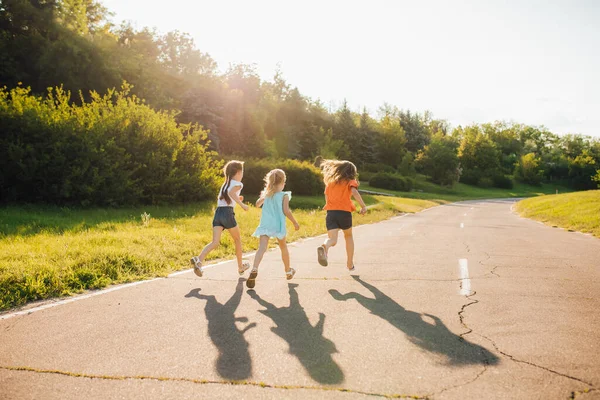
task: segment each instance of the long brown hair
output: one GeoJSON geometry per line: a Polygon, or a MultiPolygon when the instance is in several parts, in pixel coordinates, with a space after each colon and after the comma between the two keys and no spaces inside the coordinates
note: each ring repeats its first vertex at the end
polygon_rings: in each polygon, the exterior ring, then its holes
{"type": "Polygon", "coordinates": [[[232,178],[240,171],[243,170],[243,166],[244,162],[235,160],[231,160],[224,165],[223,172],[226,180],[222,186],[219,197],[220,200],[226,200],[227,204],[231,204],[231,199],[228,193],[232,178]]]}
{"type": "Polygon", "coordinates": [[[338,183],[344,181],[356,180],[358,174],[356,166],[352,162],[344,160],[324,160],[321,165],[324,177],[324,181],[326,185],[334,183],[338,183]]]}
{"type": "Polygon", "coordinates": [[[278,186],[286,181],[286,176],[284,171],[280,169],[275,169],[267,173],[264,179],[265,185],[264,189],[261,194],[265,197],[271,197],[275,194],[275,190],[277,186],[278,186]]]}

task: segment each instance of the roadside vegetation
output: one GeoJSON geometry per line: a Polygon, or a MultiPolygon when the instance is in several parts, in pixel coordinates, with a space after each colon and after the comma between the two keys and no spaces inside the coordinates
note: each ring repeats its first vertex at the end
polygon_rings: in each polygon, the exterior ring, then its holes
{"type": "Polygon", "coordinates": [[[523,200],[516,204],[516,209],[520,215],[529,218],[540,221],[546,224],[580,232],[589,233],[600,238],[600,190],[587,191],[555,195],[537,197],[523,200]]]}

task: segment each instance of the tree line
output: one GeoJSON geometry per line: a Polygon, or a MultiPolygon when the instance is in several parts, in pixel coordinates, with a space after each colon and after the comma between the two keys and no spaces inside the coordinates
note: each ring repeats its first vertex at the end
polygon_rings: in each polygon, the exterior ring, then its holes
{"type": "MultiPolygon", "coordinates": [[[[210,157],[233,155],[241,157],[311,160],[317,157],[350,159],[358,165],[365,177],[380,172],[410,176],[419,171],[438,184],[451,185],[458,181],[481,186],[511,187],[513,179],[533,184],[557,182],[579,189],[593,188],[600,177],[600,141],[581,135],[557,136],[543,127],[501,122],[451,128],[447,122],[436,118],[429,112],[415,112],[384,103],[373,116],[365,109],[359,111],[351,110],[345,101],[339,109],[331,110],[320,101],[309,98],[287,82],[279,70],[271,80],[262,80],[252,65],[233,64],[222,74],[213,58],[198,49],[190,35],[176,31],[161,33],[149,28],[135,29],[129,22],[116,26],[110,22],[110,12],[97,0],[0,0],[0,83],[6,86],[6,101],[11,102],[10,89],[31,87],[31,96],[45,94],[49,88],[57,87],[72,95],[70,100],[77,107],[93,101],[93,95],[126,85],[128,94],[140,100],[136,107],[142,104],[156,110],[163,110],[180,126],[201,126],[208,137],[198,135],[197,140],[210,157]]],[[[26,146],[26,137],[3,129],[7,145],[26,146]]],[[[183,141],[187,130],[179,129],[183,141]]],[[[18,162],[10,171],[19,171],[18,162]]]]}

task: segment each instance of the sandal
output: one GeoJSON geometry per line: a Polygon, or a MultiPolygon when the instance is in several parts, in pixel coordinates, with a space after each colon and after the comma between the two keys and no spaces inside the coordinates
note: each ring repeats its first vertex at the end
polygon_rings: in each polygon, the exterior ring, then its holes
{"type": "Polygon", "coordinates": [[[250,265],[249,261],[245,260],[243,260],[242,265],[242,270],[238,270],[239,275],[242,276],[249,268],[250,270],[250,265]]]}
{"type": "Polygon", "coordinates": [[[318,260],[319,264],[323,266],[327,266],[328,264],[327,255],[325,249],[326,248],[322,245],[317,248],[318,256],[318,260]]]}
{"type": "Polygon", "coordinates": [[[291,267],[289,272],[288,270],[286,273],[286,278],[287,280],[291,280],[294,276],[296,272],[296,270],[292,268],[291,267]]]}
{"type": "Polygon", "coordinates": [[[251,289],[255,287],[257,275],[258,275],[258,270],[256,269],[252,269],[252,270],[247,281],[246,282],[246,286],[251,289]]]}
{"type": "Polygon", "coordinates": [[[199,257],[195,256],[190,259],[190,262],[193,266],[194,273],[199,277],[203,277],[202,262],[197,258],[199,257]]]}
{"type": "Polygon", "coordinates": [[[356,269],[354,265],[353,264],[352,268],[349,268],[348,271],[351,272],[355,271],[355,269],[356,269]]]}

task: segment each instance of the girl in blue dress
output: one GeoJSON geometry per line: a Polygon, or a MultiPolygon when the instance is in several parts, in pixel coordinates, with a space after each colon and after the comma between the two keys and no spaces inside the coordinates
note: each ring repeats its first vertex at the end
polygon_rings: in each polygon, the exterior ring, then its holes
{"type": "Polygon", "coordinates": [[[277,238],[285,268],[286,278],[289,280],[293,278],[296,272],[290,265],[289,254],[286,241],[286,217],[293,223],[295,230],[299,230],[299,225],[288,206],[291,199],[291,192],[283,190],[286,180],[286,176],[283,170],[279,169],[273,169],[264,177],[265,187],[256,203],[257,208],[262,206],[262,213],[260,223],[253,235],[260,238],[260,244],[255,256],[252,270],[246,283],[248,288],[255,288],[256,280],[258,273],[258,268],[268,247],[269,238],[277,238]]]}

